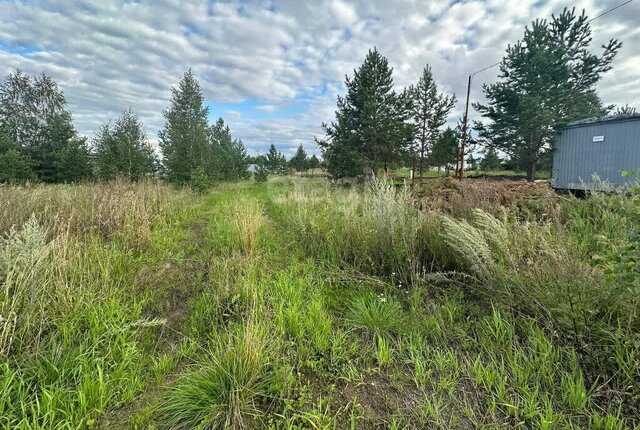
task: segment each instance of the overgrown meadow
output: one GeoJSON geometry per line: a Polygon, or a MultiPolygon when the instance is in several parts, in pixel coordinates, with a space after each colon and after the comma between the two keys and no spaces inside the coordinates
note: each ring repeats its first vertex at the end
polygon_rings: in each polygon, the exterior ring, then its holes
{"type": "Polygon", "coordinates": [[[633,198],[621,195],[595,195],[580,199],[546,192],[515,200],[438,181],[419,192],[380,183],[341,189],[316,178],[277,178],[263,184],[240,182],[197,193],[152,182],[0,187],[0,427],[7,429],[512,429],[627,429],[640,425],[640,334],[637,259],[638,208],[633,198]]]}

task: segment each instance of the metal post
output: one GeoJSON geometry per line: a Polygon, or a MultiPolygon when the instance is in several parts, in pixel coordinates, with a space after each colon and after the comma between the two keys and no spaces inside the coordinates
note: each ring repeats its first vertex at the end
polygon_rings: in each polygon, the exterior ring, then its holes
{"type": "Polygon", "coordinates": [[[463,176],[464,160],[464,156],[465,146],[467,138],[467,131],[468,113],[470,94],[471,83],[472,75],[469,75],[468,82],[466,99],[462,128],[463,126],[461,142],[458,149],[458,154],[456,160],[456,177],[461,180],[463,176]]]}

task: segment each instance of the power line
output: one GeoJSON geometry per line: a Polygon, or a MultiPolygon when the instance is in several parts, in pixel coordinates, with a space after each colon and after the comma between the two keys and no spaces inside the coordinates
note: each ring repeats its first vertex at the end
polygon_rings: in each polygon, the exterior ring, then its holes
{"type": "MultiPolygon", "coordinates": [[[[605,11],[593,18],[587,21],[587,23],[594,21],[599,18],[624,6],[632,2],[634,0],[628,0],[612,8],[605,11]]],[[[471,76],[473,76],[480,73],[490,69],[499,65],[502,62],[498,62],[491,65],[472,73],[471,76]]]]}
{"type": "Polygon", "coordinates": [[[587,23],[591,22],[615,10],[627,4],[632,2],[634,0],[629,0],[625,2],[606,11],[591,19],[587,21],[587,23]]]}
{"type": "MultiPolygon", "coordinates": [[[[467,135],[467,124],[471,82],[473,76],[497,66],[502,63],[500,61],[470,74],[468,78],[468,82],[466,100],[465,108],[463,118],[463,134],[456,158],[456,165],[455,176],[461,180],[463,176],[464,160],[464,152],[467,135]]],[[[585,22],[589,23],[632,2],[634,0],[628,0],[620,4],[603,12],[595,17],[585,22]]]]}

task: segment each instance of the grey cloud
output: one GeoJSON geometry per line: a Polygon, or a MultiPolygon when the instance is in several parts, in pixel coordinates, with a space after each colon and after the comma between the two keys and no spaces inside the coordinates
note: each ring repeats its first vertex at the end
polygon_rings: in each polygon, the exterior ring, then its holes
{"type": "MultiPolygon", "coordinates": [[[[233,131],[252,151],[262,150],[272,142],[289,151],[302,142],[313,153],[313,136],[321,134],[320,123],[332,120],[336,95],[343,90],[344,74],[351,74],[374,44],[389,59],[399,88],[415,82],[425,64],[430,64],[441,88],[459,95],[454,115],[461,115],[467,75],[501,59],[506,46],[522,36],[523,26],[536,18],[544,18],[560,11],[567,2],[560,0],[537,1],[473,0],[464,2],[335,0],[303,2],[297,0],[225,2],[162,0],[120,1],[44,0],[40,2],[0,0],[0,76],[18,67],[29,73],[50,73],[65,91],[79,131],[90,137],[101,122],[114,118],[124,108],[131,107],[139,113],[152,140],[164,123],[160,112],[168,103],[171,87],[190,66],[202,82],[208,104],[253,101],[261,103],[260,111],[270,111],[266,106],[285,107],[294,99],[307,103],[305,111],[282,118],[258,120],[236,110],[224,112],[233,131]]],[[[599,88],[602,98],[609,103],[638,105],[640,101],[640,28],[640,4],[635,2],[594,22],[594,40],[598,45],[615,36],[625,43],[612,71],[603,80],[599,88]]],[[[579,0],[576,6],[593,16],[617,4],[618,0],[579,0]]],[[[499,71],[495,67],[474,77],[471,100],[482,100],[481,83],[495,80],[499,71]]]]}

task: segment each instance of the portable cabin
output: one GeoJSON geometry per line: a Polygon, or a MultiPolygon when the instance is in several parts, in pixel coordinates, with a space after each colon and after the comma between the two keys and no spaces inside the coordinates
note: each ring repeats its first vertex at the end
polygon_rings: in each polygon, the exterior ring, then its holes
{"type": "Polygon", "coordinates": [[[640,114],[630,114],[590,118],[570,123],[560,128],[555,138],[551,182],[553,188],[568,190],[596,190],[623,189],[638,182],[640,178],[640,114]]]}

